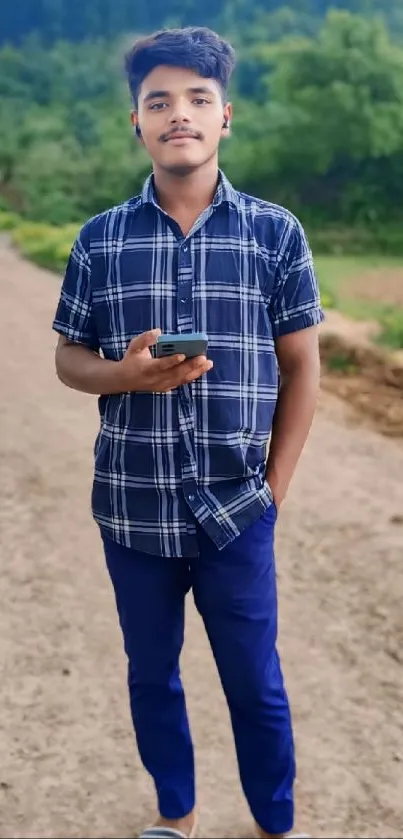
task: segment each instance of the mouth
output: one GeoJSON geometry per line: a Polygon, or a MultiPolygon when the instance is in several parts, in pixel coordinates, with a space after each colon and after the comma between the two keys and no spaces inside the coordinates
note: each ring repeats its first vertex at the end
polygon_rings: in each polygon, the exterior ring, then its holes
{"type": "Polygon", "coordinates": [[[177,132],[179,133],[172,134],[164,139],[164,143],[185,144],[191,141],[200,139],[194,134],[188,134],[181,132],[177,132]]]}

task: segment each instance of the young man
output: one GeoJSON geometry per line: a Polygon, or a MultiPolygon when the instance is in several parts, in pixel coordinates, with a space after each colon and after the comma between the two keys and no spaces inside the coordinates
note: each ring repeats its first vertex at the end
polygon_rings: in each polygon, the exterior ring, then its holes
{"type": "Polygon", "coordinates": [[[73,246],[54,323],[60,336],[56,354],[57,373],[66,386],[99,396],[101,423],[96,445],[92,508],[100,529],[128,657],[131,711],[140,755],[156,786],[160,816],[155,827],[143,837],[193,836],[195,821],[195,785],[193,752],[179,670],[184,631],[184,599],[190,589],[204,621],[230,711],[242,785],[260,836],[282,836],[293,827],[294,746],[289,706],[276,647],[277,625],[276,577],[273,550],[275,521],[311,426],[319,385],[318,325],[323,317],[309,248],[299,221],[285,209],[237,192],[218,168],[218,146],[229,133],[232,111],[225,95],[234,63],[233,48],[208,29],[198,28],[161,32],[137,42],[126,59],[133,104],[132,121],[137,135],[150,154],[154,170],[140,195],[86,222],[73,246]],[[207,332],[209,343],[208,356],[185,361],[182,355],[158,360],[150,349],[160,333],[207,332]]]}

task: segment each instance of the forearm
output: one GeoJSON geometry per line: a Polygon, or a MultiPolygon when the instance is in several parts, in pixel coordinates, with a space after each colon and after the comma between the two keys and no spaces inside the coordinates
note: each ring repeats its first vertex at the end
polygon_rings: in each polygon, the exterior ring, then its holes
{"type": "Polygon", "coordinates": [[[267,480],[275,495],[282,501],[285,496],[310,430],[315,411],[319,387],[319,367],[310,367],[305,370],[296,370],[287,376],[281,384],[277,406],[274,418],[266,472],[267,480]]]}
{"type": "Polygon", "coordinates": [[[104,359],[84,345],[66,343],[56,349],[56,369],[59,379],[68,387],[85,393],[97,395],[119,393],[125,390],[121,375],[119,362],[104,359]]]}

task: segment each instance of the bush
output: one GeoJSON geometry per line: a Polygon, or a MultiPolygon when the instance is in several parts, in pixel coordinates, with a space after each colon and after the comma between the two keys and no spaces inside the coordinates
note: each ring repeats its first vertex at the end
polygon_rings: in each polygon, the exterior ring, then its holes
{"type": "Polygon", "coordinates": [[[40,223],[30,222],[21,224],[13,233],[12,238],[13,242],[20,250],[24,256],[43,267],[60,273],[64,271],[73,242],[80,228],[80,224],[71,224],[61,227],[57,227],[40,223]]]}
{"type": "Polygon", "coordinates": [[[386,311],[378,318],[381,326],[381,332],[379,338],[380,342],[394,349],[398,350],[403,349],[403,309],[391,309],[386,311]]]}
{"type": "Polygon", "coordinates": [[[16,228],[21,222],[20,218],[17,214],[0,209],[0,231],[10,231],[16,228]]]}
{"type": "Polygon", "coordinates": [[[382,224],[366,227],[348,227],[338,228],[330,227],[308,230],[310,244],[314,253],[328,255],[350,255],[371,254],[395,256],[403,256],[403,244],[402,227],[395,222],[391,225],[382,224]]]}

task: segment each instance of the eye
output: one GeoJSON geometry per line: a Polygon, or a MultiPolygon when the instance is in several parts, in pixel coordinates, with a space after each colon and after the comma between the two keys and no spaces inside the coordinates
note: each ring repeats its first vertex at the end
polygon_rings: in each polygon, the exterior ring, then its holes
{"type": "Polygon", "coordinates": [[[210,104],[210,100],[207,99],[202,97],[199,97],[195,99],[194,98],[193,103],[199,105],[210,104]]]}
{"type": "Polygon", "coordinates": [[[153,111],[162,110],[168,104],[165,102],[156,102],[158,103],[154,103],[149,106],[149,110],[153,111]]]}

